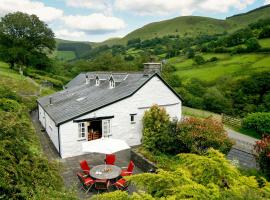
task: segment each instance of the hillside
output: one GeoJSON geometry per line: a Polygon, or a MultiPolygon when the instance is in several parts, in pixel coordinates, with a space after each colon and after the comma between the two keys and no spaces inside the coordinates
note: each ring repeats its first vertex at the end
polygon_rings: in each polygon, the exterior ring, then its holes
{"type": "Polygon", "coordinates": [[[269,71],[270,55],[269,53],[254,53],[235,55],[231,56],[230,54],[220,53],[202,53],[201,56],[206,60],[207,60],[215,56],[218,60],[214,62],[207,62],[201,65],[196,65],[193,59],[188,59],[184,56],[175,57],[168,60],[168,62],[176,68],[175,74],[181,79],[186,81],[193,78],[196,78],[203,81],[214,81],[222,77],[228,76],[236,78],[242,77],[246,75],[250,75],[256,72],[269,71]]]}
{"type": "Polygon", "coordinates": [[[59,60],[62,61],[69,61],[75,59],[81,58],[81,56],[85,55],[91,49],[91,45],[95,43],[84,41],[73,41],[58,39],[56,37],[56,49],[53,55],[55,57],[59,60]]]}
{"type": "Polygon", "coordinates": [[[98,45],[102,45],[125,44],[128,40],[136,38],[147,39],[157,37],[161,37],[167,35],[193,36],[207,34],[209,35],[222,33],[225,31],[231,32],[241,28],[249,24],[259,20],[270,16],[270,4],[250,11],[249,12],[229,17],[224,20],[211,18],[207,17],[193,16],[184,16],[158,22],[151,23],[144,26],[128,34],[121,39],[110,39],[98,44],[98,45]]]}
{"type": "Polygon", "coordinates": [[[59,39],[56,39],[57,49],[54,55],[58,60],[64,61],[68,61],[76,59],[81,58],[88,52],[90,48],[94,48],[102,45],[106,45],[110,46],[115,45],[126,45],[127,41],[136,38],[141,38],[141,40],[149,39],[157,37],[162,37],[168,35],[178,35],[184,37],[195,37],[199,35],[208,35],[221,34],[225,32],[232,32],[238,29],[245,27],[249,24],[265,18],[270,16],[270,5],[268,5],[249,11],[249,12],[236,15],[229,17],[224,20],[198,16],[184,16],[158,22],[154,22],[146,25],[138,29],[133,31],[122,38],[111,38],[99,43],[90,42],[84,41],[71,41],[59,39]]]}

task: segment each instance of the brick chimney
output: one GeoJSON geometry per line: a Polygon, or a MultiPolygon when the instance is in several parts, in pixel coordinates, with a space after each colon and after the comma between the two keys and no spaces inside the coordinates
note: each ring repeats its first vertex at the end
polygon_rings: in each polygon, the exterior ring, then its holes
{"type": "Polygon", "coordinates": [[[160,74],[162,70],[162,63],[158,62],[147,62],[149,63],[144,63],[144,74],[147,75],[151,74],[156,73],[160,74]]]}

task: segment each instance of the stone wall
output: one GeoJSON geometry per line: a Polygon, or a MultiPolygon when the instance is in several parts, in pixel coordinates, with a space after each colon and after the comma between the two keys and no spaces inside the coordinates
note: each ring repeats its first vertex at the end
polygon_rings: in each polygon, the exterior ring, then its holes
{"type": "Polygon", "coordinates": [[[131,160],[134,162],[135,166],[136,166],[142,170],[144,172],[155,172],[157,168],[154,163],[145,158],[144,156],[132,149],[130,153],[132,154],[130,154],[131,156],[131,160]]]}

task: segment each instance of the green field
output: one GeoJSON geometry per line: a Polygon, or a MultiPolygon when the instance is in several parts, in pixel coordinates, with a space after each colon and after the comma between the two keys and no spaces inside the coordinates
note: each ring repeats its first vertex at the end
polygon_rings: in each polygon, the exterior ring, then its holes
{"type": "Polygon", "coordinates": [[[241,76],[250,74],[253,72],[266,71],[270,71],[270,54],[263,53],[241,54],[231,56],[230,54],[219,54],[205,53],[201,55],[204,57],[205,61],[206,60],[212,57],[217,57],[219,61],[212,62],[208,62],[202,65],[196,65],[192,59],[187,59],[183,56],[173,58],[168,60],[168,64],[169,63],[176,67],[177,71],[175,73],[181,78],[185,80],[192,78],[197,78],[206,81],[212,81],[222,76],[228,75],[238,77],[236,76],[241,76]]]}
{"type": "Polygon", "coordinates": [[[270,38],[266,38],[268,39],[263,39],[259,40],[259,45],[260,43],[261,47],[266,48],[270,48],[270,38]]]}
{"type": "Polygon", "coordinates": [[[56,54],[56,58],[59,60],[64,61],[68,61],[76,58],[75,52],[73,51],[57,51],[56,54]]]}
{"type": "Polygon", "coordinates": [[[18,73],[18,72],[11,69],[10,68],[8,64],[4,62],[1,62],[0,60],[0,75],[2,76],[9,77],[15,79],[23,79],[25,78],[18,73]]]}

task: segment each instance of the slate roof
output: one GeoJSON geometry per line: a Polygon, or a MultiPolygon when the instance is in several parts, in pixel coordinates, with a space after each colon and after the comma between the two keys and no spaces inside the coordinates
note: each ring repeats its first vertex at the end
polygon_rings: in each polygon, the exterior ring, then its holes
{"type": "MultiPolygon", "coordinates": [[[[37,100],[39,104],[46,112],[52,119],[55,123],[57,125],[61,124],[78,117],[90,112],[94,111],[132,95],[154,76],[160,77],[163,82],[171,89],[167,84],[158,74],[154,74],[146,76],[142,73],[120,73],[116,74],[106,73],[100,73],[104,77],[109,78],[111,75],[115,77],[116,80],[121,81],[115,88],[111,89],[109,87],[109,81],[101,81],[99,86],[95,86],[92,84],[85,84],[85,73],[80,74],[72,80],[65,86],[68,88],[58,92],[51,95],[40,98],[37,100]],[[50,97],[53,103],[50,106],[50,97]]],[[[90,72],[92,73],[86,73],[90,76],[93,76],[94,72],[90,72]]],[[[177,93],[172,90],[177,96],[181,99],[181,98],[177,93]]]]}
{"type": "Polygon", "coordinates": [[[121,73],[103,72],[88,72],[84,73],[81,73],[69,82],[65,87],[68,88],[81,85],[85,83],[86,82],[85,80],[86,76],[90,79],[95,79],[97,75],[98,76],[100,80],[107,80],[112,76],[114,81],[116,82],[120,82],[124,80],[128,75],[128,73],[121,73]]]}

